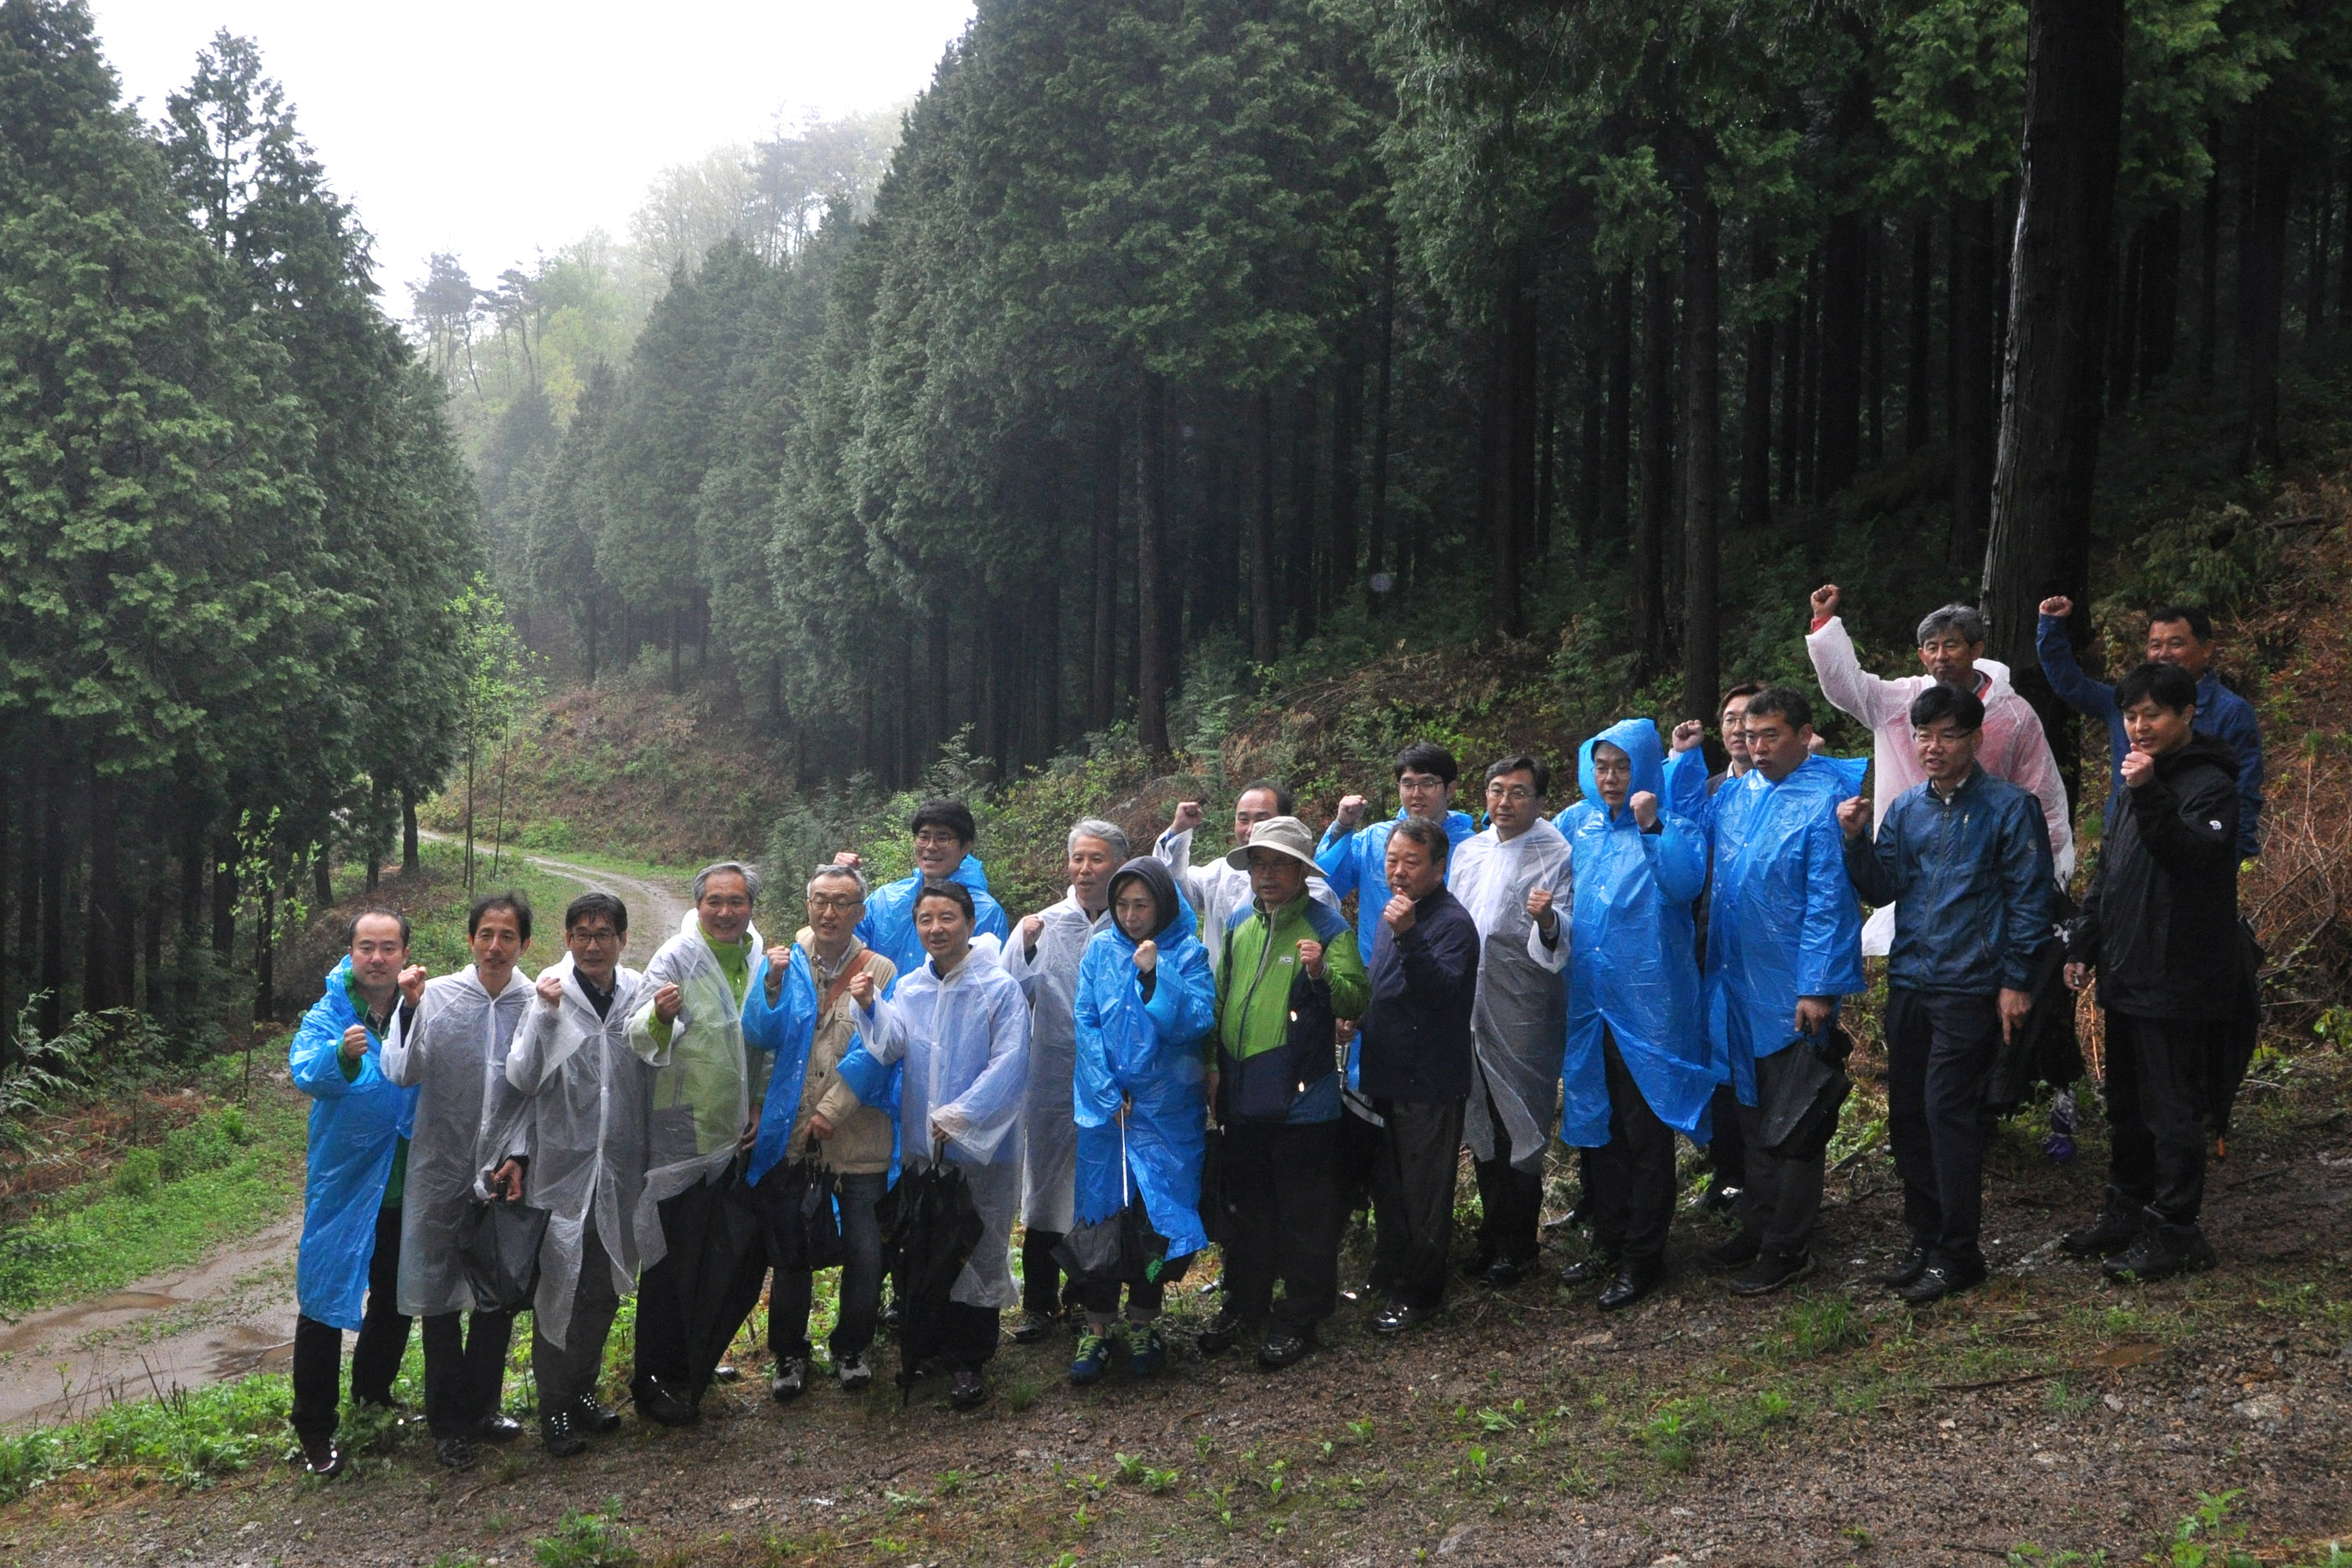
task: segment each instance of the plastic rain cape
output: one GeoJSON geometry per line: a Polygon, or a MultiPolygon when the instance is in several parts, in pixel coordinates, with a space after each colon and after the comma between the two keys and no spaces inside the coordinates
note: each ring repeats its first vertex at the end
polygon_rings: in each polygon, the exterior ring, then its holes
{"type": "MultiPolygon", "coordinates": [[[[1842,995],[1864,990],[1859,904],[1844,868],[1843,835],[1835,817],[1836,804],[1858,794],[1867,760],[1810,756],[1777,785],[1756,769],[1726,783],[1706,803],[1704,818],[1713,857],[1705,986],[1707,1026],[1716,1067],[1744,1105],[1756,1103],[1754,1061],[1784,1048],[1797,1038],[1794,1014],[1800,995],[1842,995]]],[[[1686,770],[1703,777],[1704,765],[1686,770]]]]}
{"type": "Polygon", "coordinates": [[[615,1292],[624,1298],[633,1292],[639,1262],[634,1214],[645,1183],[648,1101],[653,1072],[628,1047],[626,1022],[642,999],[644,977],[633,968],[615,968],[608,1013],[601,1019],[583,991],[569,952],[547,972],[562,979],[562,999],[553,1010],[533,998],[508,1056],[505,1068],[509,1085],[530,1099],[531,1159],[526,1201],[550,1212],[533,1309],[537,1331],[556,1346],[564,1346],[578,1280],[588,1266],[608,1268],[615,1292]],[[592,1225],[599,1245],[594,1259],[587,1257],[586,1237],[592,1225]]]}
{"type": "Polygon", "coordinates": [[[1491,827],[1470,838],[1453,855],[1446,885],[1470,912],[1482,939],[1472,1019],[1474,1079],[1465,1116],[1465,1139],[1479,1160],[1493,1159],[1503,1145],[1514,1165],[1529,1169],[1540,1162],[1555,1104],[1565,1038],[1566,988],[1561,973],[1570,956],[1568,940],[1544,950],[1525,906],[1528,893],[1537,887],[1551,889],[1557,906],[1568,905],[1571,874],[1567,841],[1550,822],[1538,818],[1520,837],[1504,844],[1491,827]],[[1501,1121],[1501,1139],[1486,1105],[1490,1097],[1501,1121]]]}
{"type": "Polygon", "coordinates": [[[417,1092],[387,1080],[381,1067],[383,1042],[371,1032],[356,1079],[346,1079],[338,1060],[343,1032],[360,1019],[346,990],[351,961],[346,956],[327,974],[323,997],[307,1012],[289,1046],[289,1070],[293,1085],[314,1100],[310,1118],[303,1229],[298,1251],[297,1287],[299,1311],[313,1321],[356,1332],[361,1324],[376,1226],[397,1142],[410,1129],[417,1092]]]}
{"type": "Polygon", "coordinates": [[[1712,1136],[1706,1110],[1717,1077],[1705,1027],[1692,904],[1705,883],[1706,862],[1703,829],[1666,807],[1663,745],[1654,721],[1644,718],[1622,721],[1585,742],[1579,753],[1579,780],[1585,797],[1554,819],[1570,845],[1573,872],[1570,979],[1560,1139],[1570,1145],[1597,1149],[1609,1142],[1611,1110],[1603,1047],[1604,1033],[1612,1035],[1646,1102],[1663,1121],[1703,1143],[1712,1136]],[[1592,768],[1595,747],[1604,742],[1624,752],[1632,763],[1628,798],[1647,791],[1661,802],[1656,833],[1642,832],[1629,804],[1612,812],[1602,802],[1592,768]]]}
{"type": "MultiPolygon", "coordinates": [[[[639,1005],[627,1016],[626,1037],[631,1051],[655,1070],[649,1095],[647,1170],[634,1219],[642,1266],[649,1268],[667,1253],[657,1205],[725,1171],[732,1160],[749,1113],[750,1075],[738,1002],[717,960],[703,939],[696,913],[688,909],[677,933],[662,945],[646,967],[639,1005]],[[655,1038],[653,996],[663,985],[676,984],[681,991],[681,1007],[666,1047],[655,1038]]],[[[746,931],[751,952],[758,955],[766,946],[755,926],[746,931]]]]}
{"type": "Polygon", "coordinates": [[[1146,1003],[1133,959],[1138,946],[1112,921],[1085,949],[1077,985],[1075,1111],[1077,1131],[1076,1223],[1092,1224],[1115,1216],[1125,1204],[1118,1113],[1123,1095],[1131,1100],[1125,1131],[1125,1160],[1155,1231],[1167,1239],[1169,1258],[1185,1257],[1207,1246],[1199,1214],[1206,1112],[1202,1043],[1215,1021],[1215,984],[1190,910],[1160,861],[1148,858],[1129,861],[1112,885],[1136,875],[1151,883],[1161,914],[1153,994],[1146,1003]]]}
{"type": "Polygon", "coordinates": [[[1010,1268],[1009,1238],[1021,1195],[1023,1167],[1020,1125],[1027,1079],[1030,1008],[1017,984],[1003,970],[992,943],[976,942],[963,962],[943,981],[928,959],[858,1015],[862,1044],[844,1057],[841,1076],[860,1097],[894,1063],[904,1063],[898,1089],[903,1169],[921,1169],[933,1160],[932,1128],[947,1137],[944,1157],[962,1170],[987,1229],[950,1291],[950,1300],[980,1308],[1017,1306],[1020,1295],[1010,1268]]]}
{"type": "Polygon", "coordinates": [[[1076,1027],[1074,1016],[1081,959],[1092,936],[1111,924],[1108,914],[1088,917],[1072,889],[1064,900],[1039,913],[1044,921],[1034,959],[1028,956],[1018,931],[1013,933],[1003,953],[1003,964],[1033,1005],[1030,1057],[1023,1121],[1025,1166],[1022,1215],[1025,1226],[1065,1234],[1073,1225],[1073,1184],[1077,1157],[1077,1130],[1072,1117],[1072,1087],[1076,1064],[1076,1027]]]}
{"type": "Polygon", "coordinates": [[[396,1023],[383,1052],[383,1072],[393,1082],[418,1087],[404,1200],[398,1301],[401,1312],[417,1317],[474,1309],[475,1302],[455,1240],[472,1203],[489,1197],[484,1177],[509,1156],[528,1153],[529,1100],[510,1086],[505,1069],[509,1049],[527,1007],[535,1003],[531,978],[517,966],[496,999],[488,994],[472,967],[428,981],[409,1029],[396,1023]]]}
{"type": "Polygon", "coordinates": [[[773,1005],[767,1001],[767,980],[772,963],[763,951],[753,963],[740,1017],[747,1050],[760,1052],[771,1061],[758,1131],[744,1179],[754,1185],[785,1158],[792,1132],[797,1124],[820,1005],[815,978],[805,949],[795,941],[773,1005]]]}

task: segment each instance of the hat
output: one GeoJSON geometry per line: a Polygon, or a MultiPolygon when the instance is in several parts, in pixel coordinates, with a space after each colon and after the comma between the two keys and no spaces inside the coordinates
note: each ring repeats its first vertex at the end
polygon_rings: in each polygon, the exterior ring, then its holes
{"type": "Polygon", "coordinates": [[[1303,862],[1311,877],[1324,874],[1313,858],[1314,837],[1305,824],[1297,817],[1285,816],[1266,819],[1256,824],[1249,839],[1224,857],[1228,865],[1246,871],[1248,851],[1260,847],[1290,856],[1303,862]]]}

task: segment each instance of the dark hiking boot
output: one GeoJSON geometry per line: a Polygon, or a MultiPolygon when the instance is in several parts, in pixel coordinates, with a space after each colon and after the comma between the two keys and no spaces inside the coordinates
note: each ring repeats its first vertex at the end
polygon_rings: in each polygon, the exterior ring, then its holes
{"type": "Polygon", "coordinates": [[[502,1412],[495,1412],[480,1419],[475,1436],[483,1440],[497,1443],[510,1442],[520,1436],[524,1429],[522,1423],[502,1412]]]}
{"type": "Polygon", "coordinates": [[[636,1380],[633,1386],[633,1393],[639,1413],[648,1419],[666,1426],[685,1426],[696,1424],[699,1418],[698,1405],[686,1396],[685,1392],[658,1376],[646,1375],[636,1380]]]}
{"type": "Polygon", "coordinates": [[[1735,1296],[1756,1297],[1777,1291],[1812,1272],[1816,1262],[1809,1251],[1792,1254],[1776,1251],[1761,1251],[1748,1267],[1731,1282],[1730,1289],[1735,1296]]]}
{"type": "Polygon", "coordinates": [[[323,1479],[341,1474],[345,1467],[345,1459],[331,1435],[297,1434],[304,1461],[306,1473],[323,1479]]]}
{"type": "Polygon", "coordinates": [[[1530,1270],[1532,1265],[1527,1260],[1507,1258],[1497,1258],[1487,1266],[1482,1277],[1486,1284],[1494,1289],[1507,1289],[1516,1285],[1525,1279],[1530,1270]]]}
{"type": "Polygon", "coordinates": [[[1246,1326],[1239,1315],[1230,1310],[1220,1312],[1208,1327],[1198,1334],[1198,1344],[1204,1355],[1216,1355],[1231,1349],[1238,1342],[1246,1326]]]}
{"type": "Polygon", "coordinates": [[[588,1446],[577,1412],[572,1408],[559,1408],[541,1417],[541,1444],[544,1451],[553,1458],[571,1458],[584,1452],[588,1446]]]}
{"type": "Polygon", "coordinates": [[[1272,1371],[1286,1369],[1305,1358],[1317,1346],[1312,1331],[1297,1332],[1278,1327],[1269,1331],[1256,1355],[1257,1364],[1263,1369],[1272,1371]]]}
{"type": "Polygon", "coordinates": [[[1976,1287],[1983,1282],[1988,1274],[1982,1267],[1969,1268],[1958,1265],[1936,1264],[1923,1267],[1916,1278],[1893,1291],[1898,1299],[1912,1306],[1924,1306],[1976,1287]]]}
{"type": "Polygon", "coordinates": [[[1391,1301],[1375,1315],[1370,1325],[1374,1332],[1386,1337],[1400,1335],[1427,1321],[1433,1314],[1432,1310],[1400,1301],[1391,1301]]]}
{"type": "Polygon", "coordinates": [[[1615,1255],[1606,1250],[1598,1250],[1585,1258],[1564,1268],[1559,1276],[1559,1284],[1567,1287],[1577,1288],[1592,1284],[1607,1285],[1614,1280],[1619,1271],[1619,1263],[1615,1255]]]}
{"type": "Polygon", "coordinates": [[[593,1434],[608,1435],[618,1430],[621,1425],[621,1417],[618,1411],[599,1402],[591,1394],[581,1396],[576,1405],[577,1420],[583,1430],[593,1434]]]}
{"type": "Polygon", "coordinates": [[[467,1437],[460,1436],[442,1438],[436,1441],[435,1447],[436,1458],[444,1467],[455,1472],[462,1472],[472,1469],[478,1462],[476,1451],[467,1437]]]}
{"type": "Polygon", "coordinates": [[[2089,1226],[2065,1234],[2060,1240],[2061,1250],[2077,1258],[2111,1257],[2130,1247],[2148,1224],[2143,1207],[2112,1193],[2101,1215],[2089,1226]]]}
{"type": "Polygon", "coordinates": [[[990,1395],[990,1388],[976,1370],[963,1369],[954,1372],[949,1395],[951,1407],[958,1410],[971,1410],[985,1403],[990,1395]]]}
{"type": "Polygon", "coordinates": [[[1755,1231],[1744,1227],[1721,1242],[1701,1249],[1699,1256],[1704,1267],[1717,1271],[1730,1271],[1743,1268],[1756,1261],[1761,1253],[1760,1238],[1755,1231]]]}
{"type": "Polygon", "coordinates": [[[2213,1268],[2218,1258],[2199,1226],[2151,1222],[2132,1244],[2103,1264],[2103,1271],[2109,1279],[2143,1282],[2165,1279],[2183,1273],[2202,1271],[2213,1268]]]}
{"type": "Polygon", "coordinates": [[[780,1404],[788,1403],[806,1392],[810,1363],[800,1356],[787,1355],[778,1358],[771,1383],[772,1399],[780,1404]]]}
{"type": "Polygon", "coordinates": [[[1882,1277],[1879,1281],[1882,1287],[1890,1290],[1899,1292],[1916,1282],[1929,1268],[1928,1254],[1924,1247],[1914,1244],[1895,1268],[1882,1277]]]}
{"type": "Polygon", "coordinates": [[[1011,1331],[1011,1337],[1015,1343],[1033,1344],[1043,1342],[1058,1323],[1055,1315],[1025,1310],[1016,1321],[1011,1331]]]}
{"type": "Polygon", "coordinates": [[[1497,1255],[1491,1251],[1481,1249],[1476,1252],[1461,1266],[1462,1278],[1474,1280],[1482,1279],[1497,1260],[1497,1255]]]}

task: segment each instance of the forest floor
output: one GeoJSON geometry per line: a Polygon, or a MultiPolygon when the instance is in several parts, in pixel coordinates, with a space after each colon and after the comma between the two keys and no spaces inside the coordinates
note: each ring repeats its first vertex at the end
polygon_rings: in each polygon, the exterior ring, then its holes
{"type": "MultiPolygon", "coordinates": [[[[282,1403],[254,1417],[256,1463],[194,1486],[154,1460],[100,1459],[55,1477],[0,1512],[0,1562],[28,1564],[490,1564],[1402,1563],[1430,1559],[1600,1565],[2334,1562],[2327,1542],[2352,1525],[2352,1056],[2326,1044],[2265,1066],[2210,1186],[2207,1220],[2223,1257],[2216,1272],[2162,1286],[2116,1286],[2055,1251],[2054,1237],[2098,1205],[2105,1150],[2095,1115],[2072,1163],[2050,1163],[2031,1112],[2001,1126],[1986,1215],[1995,1279],[1970,1296],[1915,1312],[1873,1286],[1902,1229],[1872,1082],[1852,1111],[1812,1277],[1783,1297],[1738,1300],[1692,1257],[1717,1223],[1691,1214],[1677,1223],[1671,1287],[1620,1319],[1539,1278],[1507,1292],[1464,1287],[1432,1327],[1395,1344],[1370,1336],[1367,1304],[1343,1306],[1321,1352],[1288,1373],[1265,1375],[1239,1355],[1203,1359],[1182,1332],[1163,1376],[1072,1390],[1062,1376],[1071,1340],[1001,1351],[989,1406],[957,1415],[932,1382],[903,1403],[887,1378],[859,1397],[822,1383],[793,1406],[770,1403],[751,1335],[736,1348],[746,1380],[712,1391],[699,1428],[668,1432],[635,1419],[575,1461],[549,1460],[529,1436],[464,1477],[440,1471],[416,1423],[372,1429],[352,1475],[320,1485],[283,1461],[282,1403]]],[[[1172,1321],[1194,1328],[1214,1302],[1191,1281],[1173,1297],[1172,1321]]],[[[509,1408],[530,1410],[520,1345],[509,1408]]],[[[625,1317],[610,1391],[625,1385],[625,1317]]]]}

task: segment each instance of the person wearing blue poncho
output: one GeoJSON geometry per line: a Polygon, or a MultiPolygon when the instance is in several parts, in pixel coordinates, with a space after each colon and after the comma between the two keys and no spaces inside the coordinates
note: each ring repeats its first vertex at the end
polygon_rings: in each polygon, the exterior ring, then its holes
{"type": "MultiPolygon", "coordinates": [[[[999,948],[1009,937],[1010,925],[1003,909],[990,892],[983,864],[971,853],[978,833],[971,809],[961,801],[934,797],[920,804],[909,822],[916,869],[908,876],[872,890],[856,931],[858,940],[892,962],[900,974],[911,973],[922,965],[927,956],[917,931],[914,913],[917,896],[928,882],[951,880],[967,889],[974,907],[973,936],[991,938],[999,948]]],[[[861,868],[862,857],[845,850],[835,857],[835,864],[861,868]]]]}
{"type": "Polygon", "coordinates": [[[1859,907],[1846,868],[1836,805],[1858,793],[1864,763],[1811,754],[1811,710],[1801,693],[1775,686],[1750,699],[1745,721],[1752,770],[1723,786],[1706,804],[1706,825],[1713,853],[1705,994],[1713,1061],[1737,1090],[1748,1160],[1748,1184],[1740,1197],[1741,1231],[1704,1256],[1712,1267],[1741,1269],[1731,1286],[1737,1295],[1760,1295],[1781,1288],[1813,1268],[1810,1243],[1823,1188],[1823,1157],[1789,1161],[1763,1145],[1761,1109],[1796,1058],[1791,1047],[1834,1026],[1840,996],[1864,990],[1859,907]]]}
{"type": "Polygon", "coordinates": [[[1602,1282],[1601,1309],[1623,1309],[1648,1295],[1664,1274],[1665,1244],[1675,1202],[1675,1131],[1704,1144],[1711,1136],[1709,1101],[1722,1076],[1713,1058],[1705,1029],[1692,907],[1706,879],[1703,829],[1678,814],[1662,810],[1664,743],[1653,721],[1631,718],[1586,741],[1579,754],[1579,775],[1584,796],[1555,820],[1570,846],[1572,873],[1570,989],[1561,1140],[1595,1152],[1591,1163],[1595,1254],[1567,1272],[1569,1283],[1602,1282]]]}
{"type": "Polygon", "coordinates": [[[326,977],[323,995],[306,1014],[289,1047],[293,1086],[311,1099],[303,1230],[299,1245],[291,1419],[311,1475],[340,1474],[345,1461],[333,1441],[339,1416],[343,1331],[358,1331],[350,1379],[352,1402],[388,1407],[412,1321],[395,1300],[405,1153],[418,1091],[391,1084],[380,1068],[383,1040],[401,1011],[413,1020],[414,1004],[403,1004],[396,983],[408,960],[410,921],[394,910],[371,908],[353,918],[347,931],[348,953],[326,977]]]}
{"type": "MultiPolygon", "coordinates": [[[[1152,1231],[1167,1239],[1166,1258],[1152,1279],[1127,1281],[1129,1371],[1139,1376],[1158,1373],[1166,1362],[1166,1345],[1157,1326],[1167,1284],[1183,1276],[1192,1257],[1208,1244],[1198,1213],[1205,1139],[1203,1039],[1214,1021],[1215,984],[1189,907],[1162,861],[1146,856],[1127,861],[1109,882],[1112,923],[1090,938],[1080,962],[1075,1012],[1076,1037],[1074,1112],[1078,1130],[1074,1216],[1079,1226],[1115,1220],[1137,1200],[1152,1231]]],[[[1092,1383],[1107,1371],[1115,1350],[1120,1280],[1082,1282],[1079,1298],[1087,1321],[1068,1374],[1074,1384],[1092,1383]]]]}

